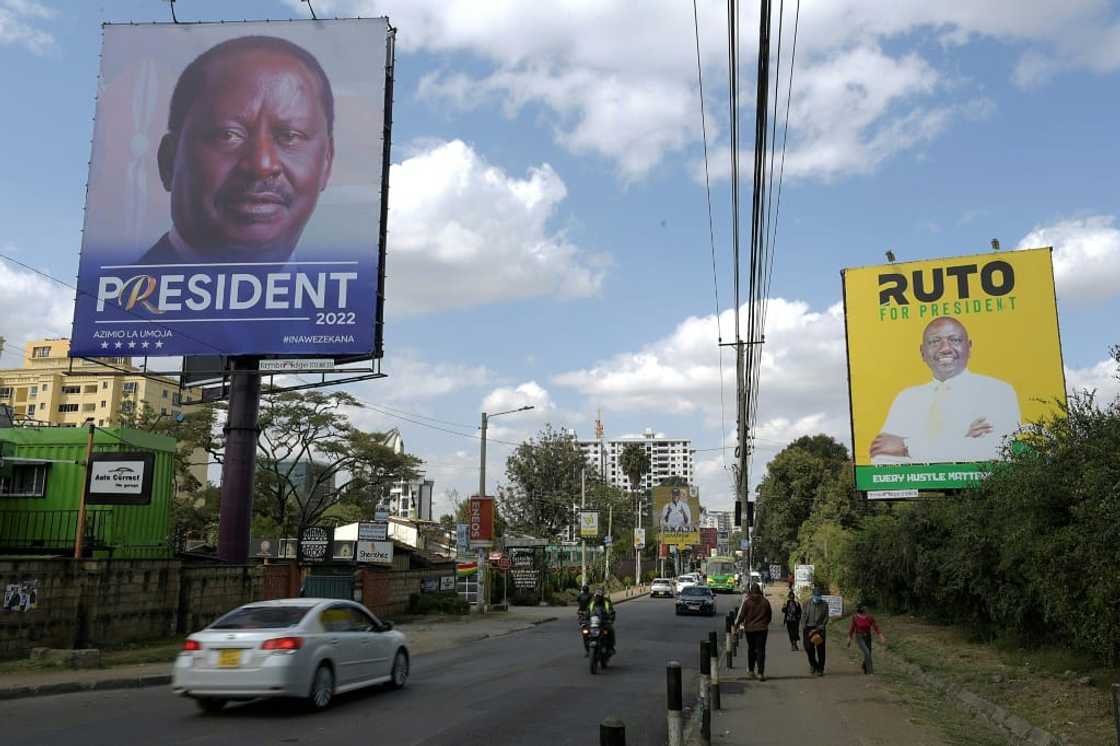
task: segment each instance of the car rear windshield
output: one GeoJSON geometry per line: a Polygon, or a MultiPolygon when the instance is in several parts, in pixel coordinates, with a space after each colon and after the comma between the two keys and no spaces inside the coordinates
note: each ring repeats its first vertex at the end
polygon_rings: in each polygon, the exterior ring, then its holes
{"type": "Polygon", "coordinates": [[[655,584],[666,584],[670,582],[668,579],[662,578],[656,578],[652,581],[654,585],[655,584]]]}
{"type": "Polygon", "coordinates": [[[225,615],[211,625],[211,629],[268,629],[285,628],[298,624],[312,607],[306,606],[251,606],[237,609],[225,615]]]}
{"type": "Polygon", "coordinates": [[[682,590],[681,595],[684,596],[694,596],[707,597],[711,595],[711,591],[705,587],[695,586],[690,586],[682,590]]]}

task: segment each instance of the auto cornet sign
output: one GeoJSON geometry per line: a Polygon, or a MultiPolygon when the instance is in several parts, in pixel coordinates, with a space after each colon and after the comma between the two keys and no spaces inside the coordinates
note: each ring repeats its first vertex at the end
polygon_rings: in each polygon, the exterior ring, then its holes
{"type": "Polygon", "coordinates": [[[154,468],[154,455],[150,453],[97,453],[92,455],[89,465],[87,487],[88,492],[87,503],[94,505],[145,505],[150,503],[154,468]]]}

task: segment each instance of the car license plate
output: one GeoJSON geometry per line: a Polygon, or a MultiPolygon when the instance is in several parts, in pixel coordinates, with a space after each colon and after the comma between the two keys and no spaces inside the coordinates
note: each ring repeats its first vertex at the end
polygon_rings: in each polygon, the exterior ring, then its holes
{"type": "Polygon", "coordinates": [[[692,609],[699,609],[702,605],[698,603],[690,603],[689,602],[688,607],[692,609]]]}
{"type": "Polygon", "coordinates": [[[228,668],[239,667],[241,658],[241,649],[219,649],[218,666],[224,668],[228,668]]]}

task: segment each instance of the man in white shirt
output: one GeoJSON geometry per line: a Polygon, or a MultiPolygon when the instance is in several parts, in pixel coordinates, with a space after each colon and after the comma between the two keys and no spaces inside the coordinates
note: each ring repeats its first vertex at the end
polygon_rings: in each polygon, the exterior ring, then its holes
{"type": "Polygon", "coordinates": [[[661,525],[663,530],[671,532],[687,532],[692,530],[691,513],[687,501],[681,502],[681,489],[673,488],[671,494],[671,502],[666,504],[661,516],[661,525]]]}
{"type": "Polygon", "coordinates": [[[996,458],[1004,438],[1017,430],[1021,421],[1018,398],[1013,388],[1004,381],[972,373],[966,369],[973,345],[963,324],[958,319],[943,317],[930,322],[924,330],[920,353],[934,376],[930,382],[905,389],[896,396],[881,431],[871,443],[870,455],[874,464],[903,463],[969,462],[996,458]]]}

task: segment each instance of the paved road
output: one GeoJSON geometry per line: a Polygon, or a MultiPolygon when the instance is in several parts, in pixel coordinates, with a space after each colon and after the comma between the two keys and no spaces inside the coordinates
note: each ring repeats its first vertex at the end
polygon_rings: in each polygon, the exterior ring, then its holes
{"type": "MultiPolygon", "coordinates": [[[[416,657],[408,686],[399,693],[374,689],[341,696],[329,711],[319,714],[301,713],[289,703],[264,701],[231,707],[217,716],[201,716],[192,702],[174,696],[167,688],[84,693],[16,700],[0,705],[3,739],[5,746],[172,744],[280,744],[367,743],[466,746],[473,744],[596,744],[600,720],[612,714],[626,722],[628,745],[665,744],[665,661],[680,659],[689,683],[694,679],[699,640],[722,619],[674,616],[672,600],[643,598],[618,605],[619,652],[607,673],[591,677],[578,637],[573,609],[558,609],[560,620],[504,637],[416,657]]],[[[720,614],[731,608],[735,596],[720,596],[720,614]]]]}

